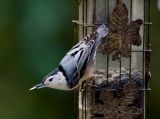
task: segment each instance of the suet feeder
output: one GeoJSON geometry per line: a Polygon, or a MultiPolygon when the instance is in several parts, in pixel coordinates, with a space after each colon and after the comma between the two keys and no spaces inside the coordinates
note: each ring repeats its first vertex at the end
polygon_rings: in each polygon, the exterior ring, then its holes
{"type": "Polygon", "coordinates": [[[150,0],[75,0],[75,17],[73,21],[75,25],[75,39],[81,40],[88,34],[89,34],[101,24],[105,24],[109,29],[109,33],[107,37],[103,39],[103,42],[99,46],[97,50],[96,62],[95,71],[95,76],[93,80],[84,81],[82,85],[77,92],[76,100],[77,110],[76,109],[78,119],[146,119],[148,112],[148,106],[147,106],[149,86],[148,82],[150,78],[149,64],[150,60],[150,54],[151,50],[149,34],[150,18],[149,10],[150,8],[150,0]]]}

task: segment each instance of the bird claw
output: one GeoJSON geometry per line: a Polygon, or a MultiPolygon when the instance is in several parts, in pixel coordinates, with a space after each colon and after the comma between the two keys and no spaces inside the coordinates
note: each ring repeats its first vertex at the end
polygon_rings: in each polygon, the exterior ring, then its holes
{"type": "Polygon", "coordinates": [[[80,92],[90,92],[86,90],[89,89],[87,87],[89,86],[93,88],[98,88],[98,86],[93,84],[90,84],[86,82],[80,86],[80,92]]]}

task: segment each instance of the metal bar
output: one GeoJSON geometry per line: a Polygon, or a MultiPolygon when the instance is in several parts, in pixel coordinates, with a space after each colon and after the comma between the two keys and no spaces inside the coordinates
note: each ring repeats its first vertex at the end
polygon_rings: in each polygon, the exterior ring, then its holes
{"type": "MultiPolygon", "coordinates": [[[[82,97],[81,95],[82,105],[82,111],[81,114],[82,112],[81,116],[82,114],[82,119],[83,119],[83,116],[84,112],[83,114],[84,104],[84,92],[81,92],[82,97]]],[[[82,83],[82,85],[83,85],[83,84],[82,83]]],[[[80,90],[81,90],[81,89],[80,88],[80,90]]]]}
{"type": "MultiPolygon", "coordinates": [[[[87,23],[87,1],[89,0],[84,0],[84,22],[87,23]]],[[[84,27],[84,38],[87,34],[87,27],[84,27]]]]}
{"type": "Polygon", "coordinates": [[[96,19],[95,21],[96,17],[96,6],[97,2],[98,1],[94,0],[94,4],[93,13],[94,11],[93,20],[93,28],[95,31],[95,26],[94,26],[96,19]]]}
{"type": "MultiPolygon", "coordinates": [[[[122,67],[122,62],[121,62],[122,60],[121,58],[122,58],[122,56],[120,56],[120,60],[119,60],[119,84],[121,82],[121,67],[122,67]]],[[[122,12],[122,5],[121,5],[120,12],[122,12]]],[[[121,2],[117,0],[117,5],[118,5],[118,2],[121,2]]],[[[121,21],[121,24],[123,24],[123,21],[121,21]]],[[[123,33],[121,34],[123,38],[123,33]]],[[[121,85],[118,86],[119,89],[119,86],[120,86],[121,89],[121,85]]],[[[120,48],[121,48],[121,45],[120,45],[120,48]]],[[[121,41],[120,41],[121,42],[121,41]]],[[[120,43],[121,44],[121,43],[120,43]]],[[[121,54],[120,54],[121,55],[121,54]]]]}
{"type": "MultiPolygon", "coordinates": [[[[87,115],[87,94],[86,90],[87,86],[86,83],[87,85],[87,81],[85,82],[84,93],[84,119],[86,119],[87,115]]],[[[85,17],[87,17],[87,13],[85,12],[87,11],[86,8],[87,10],[86,5],[86,0],[83,0],[83,22],[87,22],[87,18],[85,17]]],[[[85,37],[87,33],[85,32],[87,31],[86,27],[83,26],[83,37],[85,37]]]]}
{"type": "Polygon", "coordinates": [[[147,21],[142,24],[146,25],[152,25],[152,22],[147,22],[147,21]]]}
{"type": "MultiPolygon", "coordinates": [[[[81,22],[78,20],[72,20],[72,22],[77,24],[80,25],[87,27],[93,27],[104,24],[104,25],[108,25],[108,23],[96,23],[92,24],[81,22]]],[[[144,22],[143,25],[152,25],[152,22],[144,22]]]]}
{"type": "MultiPolygon", "coordinates": [[[[130,52],[151,52],[153,50],[149,49],[147,50],[133,50],[130,52]]],[[[103,52],[101,50],[97,50],[97,52],[103,52]]]]}
{"type": "Polygon", "coordinates": [[[153,50],[150,49],[148,50],[133,50],[130,52],[151,52],[153,50]]]}
{"type": "MultiPolygon", "coordinates": [[[[107,87],[109,83],[108,84],[109,71],[109,54],[107,54],[107,67],[106,72],[107,76],[106,74],[107,82],[107,87]]],[[[108,25],[110,20],[109,19],[109,0],[108,1],[108,5],[107,8],[108,6],[108,10],[107,17],[108,15],[107,21],[108,19],[108,25]]]]}
{"type": "Polygon", "coordinates": [[[86,89],[87,85],[86,84],[84,92],[84,96],[85,102],[84,100],[85,110],[84,108],[85,113],[83,114],[85,114],[84,119],[88,118],[87,117],[87,94],[86,89]]]}
{"type": "MultiPolygon", "coordinates": [[[[132,65],[132,45],[130,41],[130,55],[129,59],[130,57],[129,62],[129,78],[131,81],[131,77],[132,65]]],[[[132,19],[132,0],[130,0],[130,5],[131,3],[130,8],[130,22],[132,19]]]]}
{"type": "MultiPolygon", "coordinates": [[[[82,17],[83,24],[85,21],[83,20],[85,20],[84,7],[84,1],[86,0],[83,0],[82,7],[82,11],[83,15],[82,13],[83,19],[82,17]]],[[[84,25],[82,29],[82,33],[83,35],[81,36],[85,37],[84,30],[84,25]]]]}
{"type": "Polygon", "coordinates": [[[72,20],[72,22],[77,24],[80,25],[84,26],[85,27],[93,27],[98,26],[104,24],[105,25],[109,25],[106,23],[96,23],[92,24],[80,22],[77,20],[72,20]]]}
{"type": "MultiPolygon", "coordinates": [[[[144,1],[147,3],[145,3],[146,7],[147,21],[150,21],[148,22],[147,23],[151,23],[150,20],[150,1],[151,0],[144,1]]],[[[147,32],[146,30],[147,35],[146,38],[147,36],[146,41],[146,45],[147,49],[150,49],[150,42],[149,38],[150,40],[149,32],[150,28],[150,24],[149,24],[145,27],[148,27],[146,28],[147,32]]],[[[149,66],[150,58],[150,54],[149,53],[151,52],[147,52],[145,57],[146,59],[146,65],[145,63],[146,67],[146,70],[147,76],[149,73],[149,66]]],[[[147,109],[146,108],[147,118],[149,118],[149,108],[147,107],[149,107],[148,103],[149,99],[149,94],[150,93],[146,92],[146,101],[147,101],[146,105],[147,109]]],[[[148,80],[149,80],[148,78],[147,80],[148,76],[146,78],[147,81],[146,87],[148,90],[149,86],[148,80]]]]}
{"type": "MultiPolygon", "coordinates": [[[[119,80],[120,78],[119,82],[121,82],[121,70],[122,64],[121,59],[120,57],[119,66],[119,80]]],[[[121,89],[121,85],[119,85],[120,87],[121,89]]]]}
{"type": "MultiPolygon", "coordinates": [[[[138,90],[143,91],[153,91],[151,90],[153,89],[149,88],[146,89],[143,88],[138,90]]],[[[107,88],[108,91],[116,91],[117,89],[118,88],[113,88],[111,89],[107,88]]]]}
{"type": "MultiPolygon", "coordinates": [[[[145,72],[146,74],[145,67],[145,63],[146,65],[145,58],[145,52],[143,52],[143,56],[142,59],[143,57],[142,69],[143,73],[144,87],[142,88],[146,89],[146,85],[145,72]]],[[[146,95],[145,90],[143,90],[144,92],[144,98],[143,102],[144,114],[144,119],[146,119],[146,95]]],[[[146,49],[145,46],[146,41],[145,43],[146,39],[146,28],[145,30],[146,26],[144,26],[143,31],[143,47],[142,45],[144,51],[146,49]]],[[[146,18],[146,0],[143,0],[144,4],[143,8],[144,6],[143,10],[144,8],[144,17],[143,15],[144,19],[145,22],[146,18]]]]}
{"type": "Polygon", "coordinates": [[[149,88],[146,88],[148,89],[138,89],[140,90],[147,91],[151,91],[153,89],[149,88]]]}

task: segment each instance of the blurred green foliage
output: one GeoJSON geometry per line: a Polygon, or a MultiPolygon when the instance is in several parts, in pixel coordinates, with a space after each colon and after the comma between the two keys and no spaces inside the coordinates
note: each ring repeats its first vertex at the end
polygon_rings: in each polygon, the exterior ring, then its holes
{"type": "MultiPolygon", "coordinates": [[[[57,91],[58,90],[45,89],[37,90],[39,91],[28,92],[28,89],[35,84],[41,81],[41,79],[57,65],[63,56],[73,44],[73,24],[70,22],[73,18],[74,9],[73,8],[73,0],[69,1],[69,0],[22,0],[1,0],[0,3],[0,119],[73,119],[75,115],[74,112],[74,96],[73,92],[57,91]]],[[[160,118],[159,114],[160,112],[160,94],[158,90],[160,90],[160,78],[159,80],[160,57],[159,53],[160,47],[160,13],[157,9],[156,1],[151,1],[151,21],[154,23],[151,27],[151,38],[153,53],[152,51],[151,64],[152,79],[150,82],[152,90],[150,93],[149,112],[149,119],[156,119],[160,118]]]]}
{"type": "Polygon", "coordinates": [[[74,96],[73,92],[67,92],[48,89],[43,89],[38,91],[28,92],[28,89],[35,84],[41,81],[46,74],[56,67],[60,60],[63,56],[73,44],[73,34],[74,34],[72,22],[73,16],[73,1],[61,0],[22,0],[24,1],[16,0],[17,1],[9,0],[1,0],[0,3],[0,68],[0,119],[74,119],[74,102],[73,98],[74,96]]]}

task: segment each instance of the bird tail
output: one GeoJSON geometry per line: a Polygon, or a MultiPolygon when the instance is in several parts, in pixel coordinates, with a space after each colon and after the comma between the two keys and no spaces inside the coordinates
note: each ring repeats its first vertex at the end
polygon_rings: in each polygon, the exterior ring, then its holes
{"type": "Polygon", "coordinates": [[[89,42],[87,43],[87,47],[88,46],[92,49],[96,49],[96,48],[100,43],[103,37],[105,37],[108,33],[109,30],[108,29],[105,25],[101,25],[96,31],[91,34],[90,35],[89,42]]]}
{"type": "Polygon", "coordinates": [[[107,35],[109,31],[107,27],[106,26],[102,24],[96,31],[97,36],[96,34],[97,38],[94,40],[96,40],[94,45],[93,48],[94,48],[99,45],[100,42],[102,38],[106,36],[107,35]]]}
{"type": "Polygon", "coordinates": [[[87,43],[89,47],[90,45],[91,50],[90,55],[88,61],[88,63],[95,58],[96,52],[95,51],[97,47],[100,43],[102,38],[106,36],[107,35],[109,31],[107,27],[105,25],[101,25],[92,35],[91,33],[91,38],[89,42],[87,43]]]}

